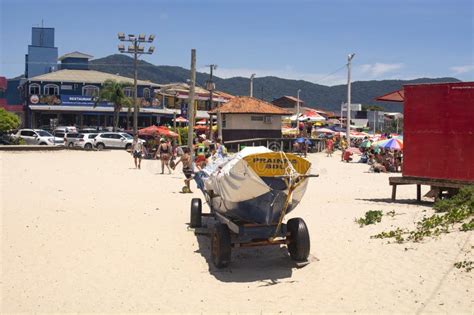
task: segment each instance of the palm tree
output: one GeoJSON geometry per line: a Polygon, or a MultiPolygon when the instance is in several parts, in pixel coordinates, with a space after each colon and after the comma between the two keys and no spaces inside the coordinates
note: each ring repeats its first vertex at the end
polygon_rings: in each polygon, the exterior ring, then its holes
{"type": "Polygon", "coordinates": [[[114,131],[116,131],[118,127],[119,117],[120,112],[124,106],[129,106],[133,103],[131,99],[125,95],[124,90],[125,87],[131,86],[131,84],[124,82],[118,82],[114,80],[106,80],[103,84],[98,97],[95,103],[94,107],[96,107],[99,102],[110,102],[114,104],[114,131]]]}

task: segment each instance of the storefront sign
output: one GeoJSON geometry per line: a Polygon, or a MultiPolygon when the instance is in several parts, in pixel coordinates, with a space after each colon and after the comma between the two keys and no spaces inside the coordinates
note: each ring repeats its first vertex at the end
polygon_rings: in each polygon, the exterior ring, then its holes
{"type": "Polygon", "coordinates": [[[95,104],[93,97],[89,96],[82,96],[66,95],[62,95],[60,96],[62,105],[74,105],[87,106],[91,106],[95,104]]]}
{"type": "Polygon", "coordinates": [[[33,104],[38,104],[39,100],[39,99],[38,95],[31,95],[30,98],[30,102],[33,104]]]}

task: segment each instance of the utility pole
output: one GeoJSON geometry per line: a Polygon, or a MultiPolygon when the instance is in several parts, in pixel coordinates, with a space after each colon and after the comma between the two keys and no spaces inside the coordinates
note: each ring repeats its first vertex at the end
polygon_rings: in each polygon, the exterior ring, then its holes
{"type": "MultiPolygon", "coordinates": [[[[213,92],[215,88],[215,85],[213,81],[213,70],[217,70],[217,65],[213,64],[209,64],[211,65],[207,65],[210,69],[210,76],[208,81],[207,82],[206,87],[208,91],[209,89],[209,105],[207,109],[208,111],[214,109],[212,108],[213,98],[213,92]]],[[[210,119],[209,126],[209,137],[212,142],[213,138],[213,135],[212,130],[213,124],[212,119],[210,119]]]]}
{"type": "Polygon", "coordinates": [[[138,134],[138,110],[137,91],[138,69],[138,56],[145,54],[152,54],[156,48],[154,46],[150,46],[146,52],[145,47],[142,43],[152,43],[156,35],[149,35],[148,40],[144,34],[139,34],[138,37],[133,34],[129,34],[127,38],[126,38],[124,33],[118,33],[118,39],[122,42],[129,42],[130,44],[125,51],[125,44],[119,44],[118,49],[120,53],[125,53],[133,55],[134,61],[134,86],[133,103],[134,107],[133,128],[133,132],[135,135],[138,134]]]}
{"type": "Polygon", "coordinates": [[[350,130],[351,110],[351,62],[352,60],[355,55],[355,53],[353,53],[348,55],[348,61],[347,65],[348,69],[348,74],[347,95],[347,119],[346,126],[347,128],[346,135],[348,146],[349,148],[350,146],[350,130]]]}
{"type": "Polygon", "coordinates": [[[301,89],[298,89],[297,92],[297,100],[296,117],[296,123],[298,129],[299,127],[299,122],[300,106],[300,95],[301,89]]]}
{"type": "Polygon", "coordinates": [[[256,75],[255,73],[251,75],[250,80],[250,97],[253,97],[253,81],[256,75]]]}
{"type": "Polygon", "coordinates": [[[189,121],[188,130],[188,145],[192,159],[194,158],[193,141],[193,130],[195,122],[195,113],[194,109],[195,95],[196,68],[196,50],[192,48],[191,53],[191,75],[190,90],[188,104],[188,123],[189,121]]]}

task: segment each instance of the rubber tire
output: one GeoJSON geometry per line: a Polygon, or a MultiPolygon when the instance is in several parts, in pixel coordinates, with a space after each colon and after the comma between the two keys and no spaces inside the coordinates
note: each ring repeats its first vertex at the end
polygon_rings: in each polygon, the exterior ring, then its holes
{"type": "Polygon", "coordinates": [[[103,150],[105,147],[106,146],[102,143],[98,143],[97,146],[96,146],[99,151],[103,150]]]}
{"type": "Polygon", "coordinates": [[[226,267],[230,264],[231,256],[231,241],[230,232],[227,226],[218,222],[214,227],[212,234],[211,241],[211,258],[213,263],[215,267],[220,268],[226,267]]]}
{"type": "Polygon", "coordinates": [[[292,259],[296,261],[304,261],[308,258],[310,250],[310,241],[309,232],[306,224],[303,219],[299,218],[292,218],[287,223],[287,230],[289,233],[288,240],[289,238],[288,250],[292,259]]]}
{"type": "Polygon", "coordinates": [[[85,150],[91,150],[92,148],[92,144],[88,143],[86,143],[84,147],[85,150]]]}
{"type": "Polygon", "coordinates": [[[68,145],[69,148],[72,148],[73,147],[73,143],[71,141],[68,145]]]}
{"type": "Polygon", "coordinates": [[[39,145],[46,145],[48,144],[44,142],[40,142],[42,143],[39,143],[39,145]]]}
{"type": "Polygon", "coordinates": [[[131,149],[132,145],[131,144],[127,144],[125,147],[125,150],[128,151],[131,149]]]}
{"type": "Polygon", "coordinates": [[[192,228],[201,227],[202,225],[202,216],[201,218],[202,212],[202,202],[200,198],[193,198],[191,201],[190,222],[190,227],[192,228]]]}

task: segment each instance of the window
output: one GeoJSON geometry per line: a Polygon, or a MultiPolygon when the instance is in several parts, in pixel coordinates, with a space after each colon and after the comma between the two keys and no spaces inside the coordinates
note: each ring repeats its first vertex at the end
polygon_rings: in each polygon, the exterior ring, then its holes
{"type": "Polygon", "coordinates": [[[89,85],[82,87],[82,95],[85,96],[91,96],[89,97],[98,96],[99,94],[99,88],[95,86],[89,85]]]}
{"type": "Polygon", "coordinates": [[[143,96],[146,100],[147,99],[151,98],[151,93],[149,88],[144,88],[143,91],[143,96]]]}
{"type": "Polygon", "coordinates": [[[271,124],[271,116],[264,116],[264,121],[263,119],[264,123],[269,124],[271,124]]]}
{"type": "Polygon", "coordinates": [[[22,130],[20,134],[22,135],[20,136],[27,136],[32,137],[36,134],[32,131],[28,130],[22,130]]]}
{"type": "Polygon", "coordinates": [[[222,127],[225,128],[226,128],[226,115],[224,114],[223,113],[221,119],[222,127]]]}
{"type": "Polygon", "coordinates": [[[110,134],[110,138],[115,139],[122,139],[122,136],[119,134],[110,134]]]}
{"type": "Polygon", "coordinates": [[[125,89],[124,87],[124,92],[125,96],[130,97],[134,97],[134,88],[130,87],[126,87],[125,89]]]}
{"type": "Polygon", "coordinates": [[[48,84],[44,86],[44,95],[59,95],[59,87],[57,85],[53,84],[48,84]]]}
{"type": "Polygon", "coordinates": [[[29,87],[29,94],[32,95],[39,95],[40,93],[40,85],[38,84],[31,84],[29,87]]]}
{"type": "Polygon", "coordinates": [[[251,116],[251,121],[263,121],[264,119],[264,117],[262,116],[251,116]]]}

